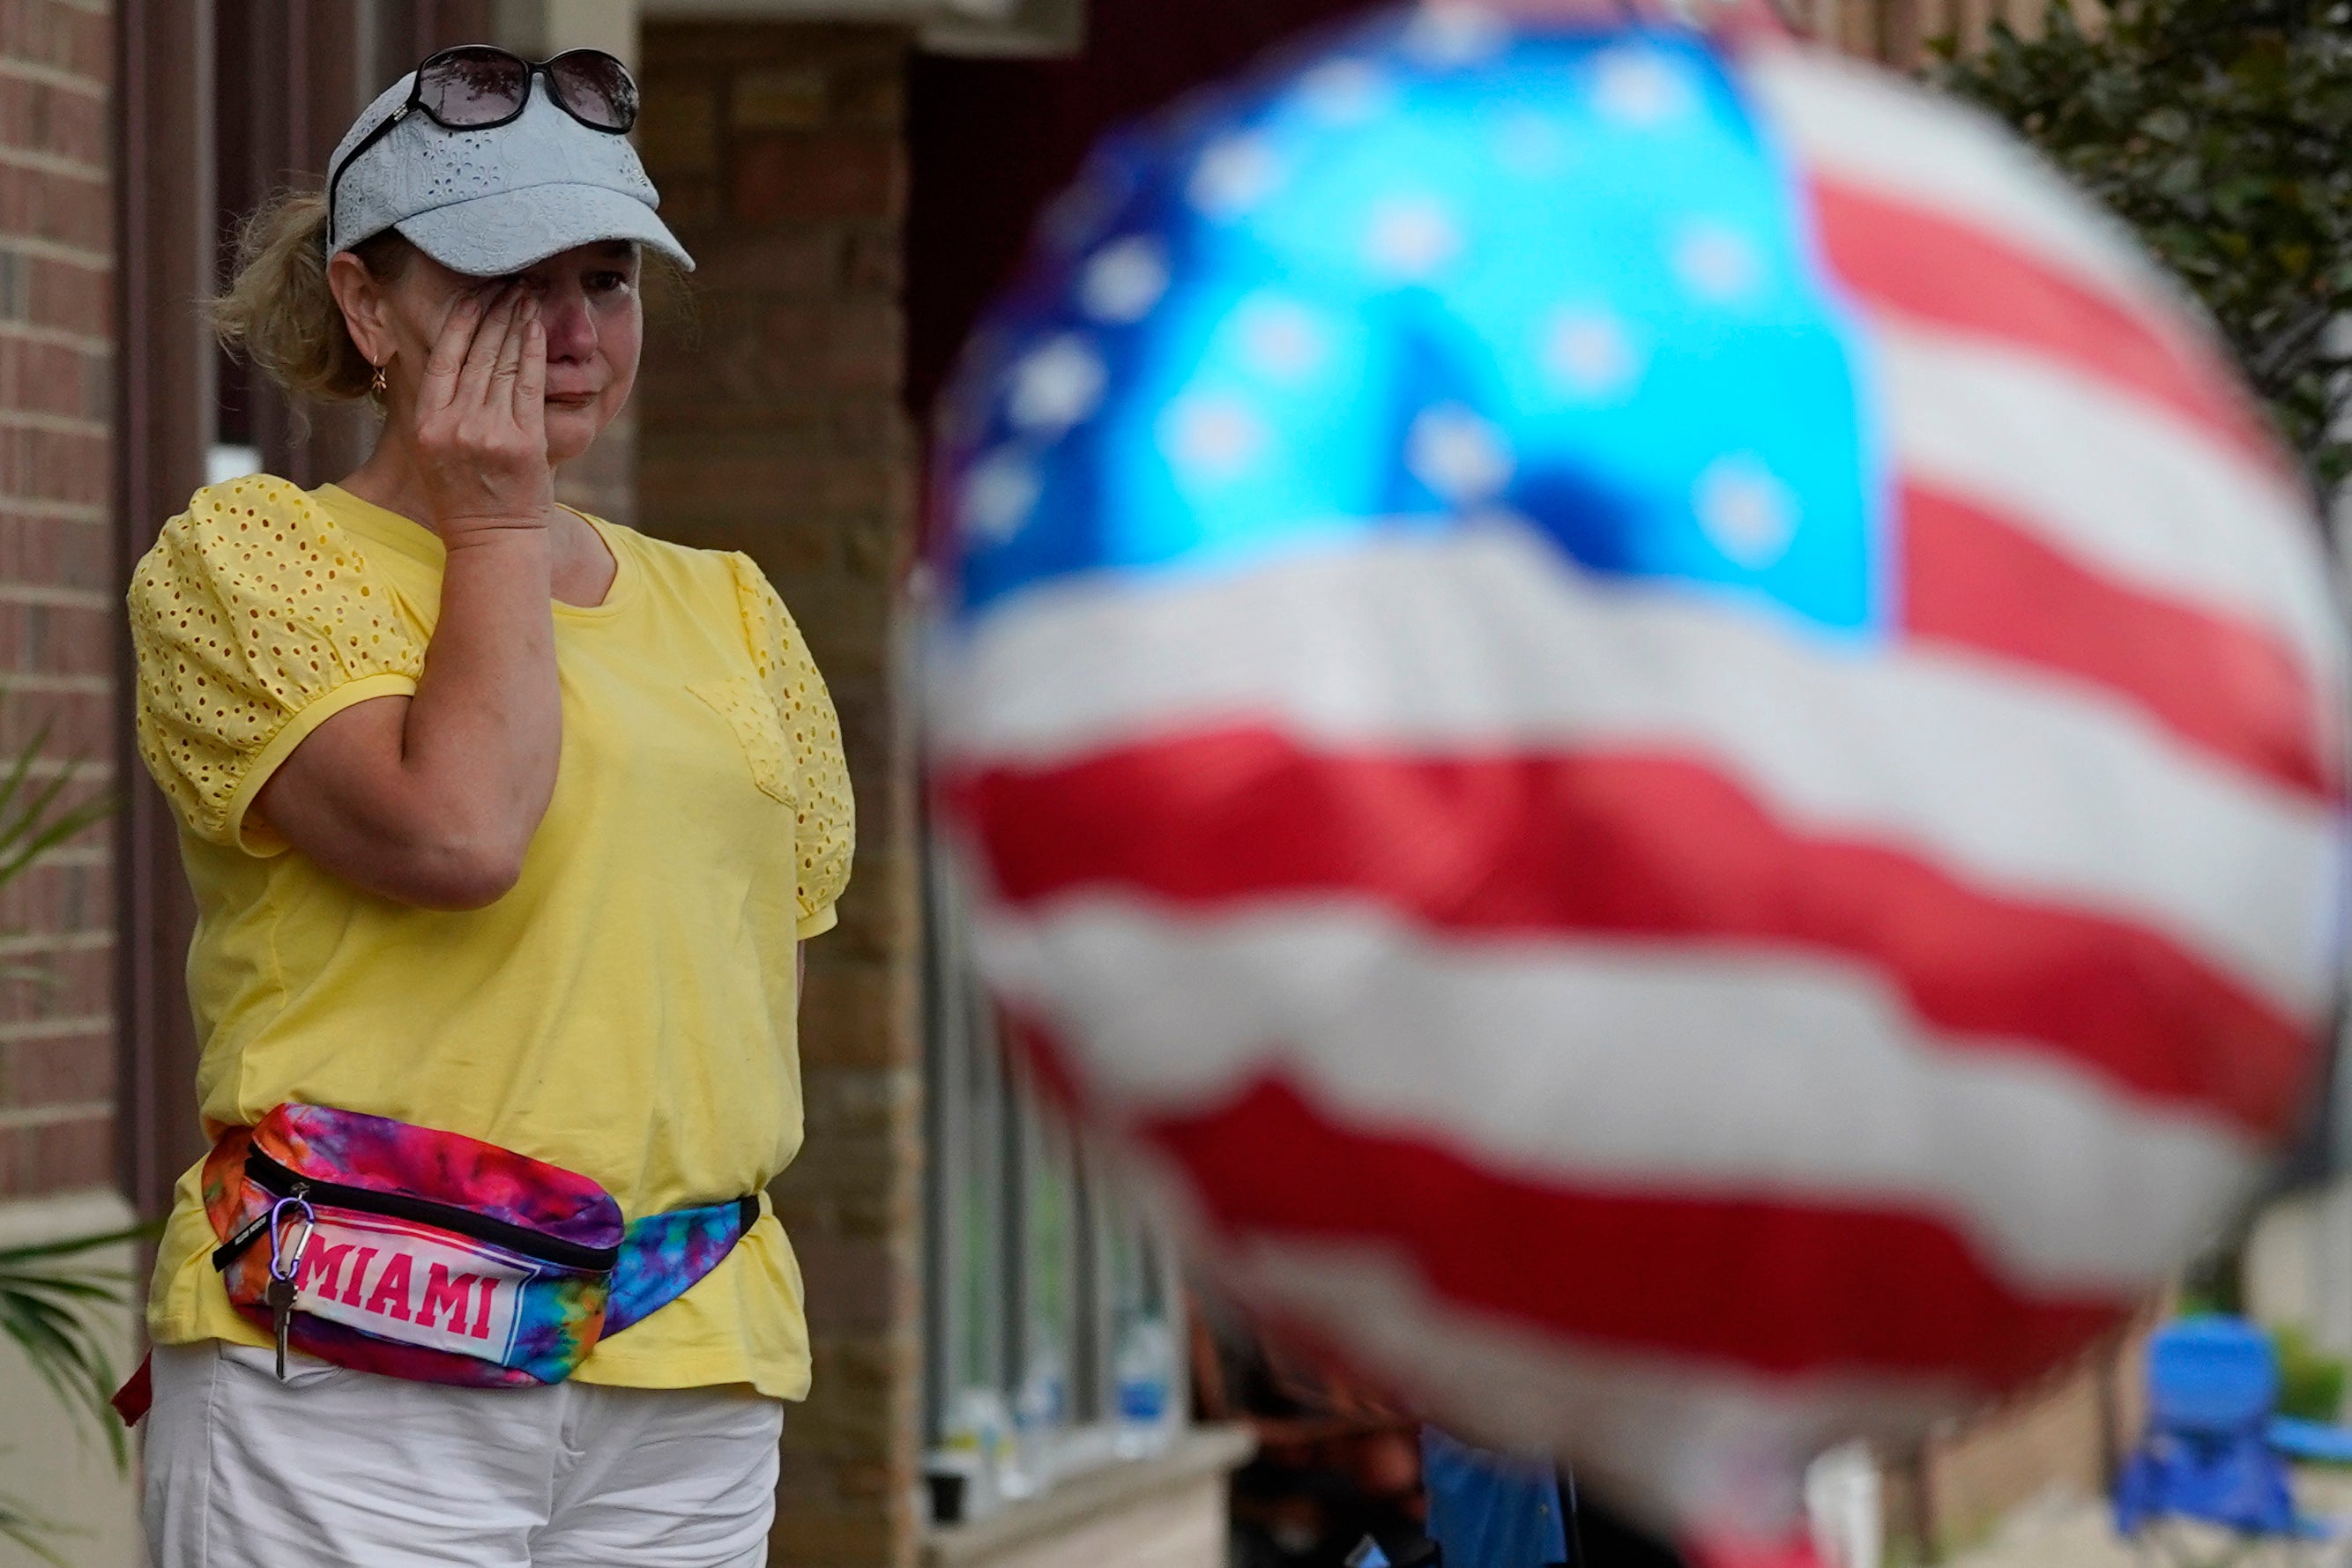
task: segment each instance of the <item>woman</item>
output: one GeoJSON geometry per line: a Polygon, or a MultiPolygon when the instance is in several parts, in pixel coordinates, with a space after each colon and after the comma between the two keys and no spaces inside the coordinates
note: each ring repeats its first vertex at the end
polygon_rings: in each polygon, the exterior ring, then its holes
{"type": "MultiPolygon", "coordinates": [[[[588,449],[625,402],[639,361],[641,249],[689,267],[626,140],[636,90],[616,60],[583,50],[536,66],[479,47],[437,55],[370,106],[339,147],[324,196],[286,198],[256,226],[219,317],[225,339],[296,394],[376,400],[383,435],[358,471],[310,492],[260,476],[200,490],[139,568],[131,592],[142,753],[175,810],[200,917],[190,962],[202,1110],[216,1155],[182,1180],[154,1276],[146,1524],[158,1564],[736,1564],[765,1562],[782,1406],[810,1382],[800,1280],[788,1242],[758,1195],[794,1155],[802,1134],[795,1037],[798,944],[827,928],[848,872],[852,810],[831,701],[788,612],[748,559],[669,546],[556,504],[553,472],[588,449]],[[406,1191],[402,1166],[337,1151],[341,1176],[268,1186],[267,1132],[331,1125],[480,1162],[540,1181],[618,1242],[570,1273],[481,1240],[544,1196],[406,1191]],[[560,1287],[564,1339],[553,1362],[488,1345],[492,1303],[560,1287]],[[406,1219],[334,1211],[337,1191],[359,1209],[390,1193],[406,1219]],[[267,1220],[224,1233],[236,1202],[267,1220]]],[[[279,1158],[326,1157],[289,1133],[279,1158]]]]}

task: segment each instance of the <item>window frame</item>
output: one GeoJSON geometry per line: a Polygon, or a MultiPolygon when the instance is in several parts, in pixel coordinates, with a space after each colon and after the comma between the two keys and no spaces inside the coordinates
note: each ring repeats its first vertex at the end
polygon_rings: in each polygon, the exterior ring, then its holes
{"type": "Polygon", "coordinates": [[[968,903],[957,883],[953,852],[926,834],[923,859],[926,1163],[923,1197],[923,1443],[934,1454],[949,1442],[956,1400],[983,1369],[1018,1433],[1016,1503],[1074,1474],[1156,1452],[1189,1421],[1190,1385],[1182,1299],[1165,1238],[1118,1190],[1104,1155],[1041,1099],[1006,1045],[1003,1020],[978,980],[968,903]],[[1124,1312],[1139,1320],[1156,1312],[1169,1338],[1168,1396],[1172,1406],[1150,1442],[1121,1419],[1118,1362],[1124,1312]],[[1021,1423],[1023,1390],[1049,1350],[1062,1355],[1059,1416],[1044,1427],[1021,1423]],[[1066,1320],[1054,1324],[1051,1343],[1037,1342],[1048,1260],[1066,1283],[1066,1320]],[[1042,1260],[1037,1227],[1058,1183],[1064,1254],[1042,1260]],[[1118,1231],[1123,1227],[1132,1240],[1122,1254],[1118,1231]]]}

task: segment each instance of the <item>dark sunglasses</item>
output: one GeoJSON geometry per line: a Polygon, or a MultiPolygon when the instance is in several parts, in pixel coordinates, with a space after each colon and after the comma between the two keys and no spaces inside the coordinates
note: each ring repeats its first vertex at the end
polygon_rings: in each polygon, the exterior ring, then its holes
{"type": "Polygon", "coordinates": [[[435,123],[450,131],[488,131],[514,122],[527,109],[532,82],[543,73],[551,99],[580,124],[602,133],[626,134],[635,123],[639,103],[638,88],[622,61],[601,50],[583,48],[566,51],[542,62],[531,62],[493,45],[464,45],[439,51],[418,66],[412,89],[404,104],[368,133],[331,171],[327,190],[327,244],[333,245],[337,189],[348,167],[412,113],[420,110],[435,123]]]}

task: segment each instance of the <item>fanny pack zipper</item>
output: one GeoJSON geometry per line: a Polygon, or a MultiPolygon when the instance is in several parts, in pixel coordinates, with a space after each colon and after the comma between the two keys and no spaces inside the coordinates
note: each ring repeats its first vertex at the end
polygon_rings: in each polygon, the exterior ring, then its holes
{"type": "MultiPolygon", "coordinates": [[[[536,1261],[583,1271],[608,1272],[617,1265],[621,1247],[596,1248],[569,1241],[452,1205],[305,1176],[288,1168],[256,1146],[247,1152],[247,1176],[277,1195],[300,1197],[317,1205],[410,1220],[482,1240],[536,1261]]],[[[215,1270],[224,1270],[268,1228],[267,1212],[225,1241],[212,1255],[215,1270]]]]}

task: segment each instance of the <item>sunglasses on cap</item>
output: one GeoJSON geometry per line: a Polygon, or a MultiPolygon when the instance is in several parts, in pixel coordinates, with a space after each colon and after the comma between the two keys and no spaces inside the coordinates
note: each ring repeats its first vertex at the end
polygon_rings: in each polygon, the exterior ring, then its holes
{"type": "Polygon", "coordinates": [[[370,131],[331,171],[327,190],[327,244],[333,245],[337,190],[346,170],[413,112],[422,111],[433,122],[450,131],[488,131],[510,124],[524,113],[535,78],[546,76],[550,99],[576,121],[593,131],[616,135],[628,133],[637,120],[639,89],[622,61],[604,51],[589,48],[568,50],[544,61],[531,62],[493,45],[463,45],[435,53],[417,68],[410,94],[401,107],[370,131]]]}

